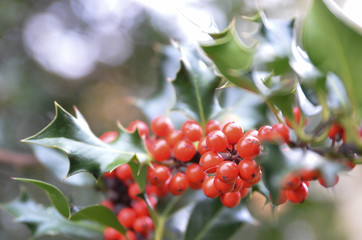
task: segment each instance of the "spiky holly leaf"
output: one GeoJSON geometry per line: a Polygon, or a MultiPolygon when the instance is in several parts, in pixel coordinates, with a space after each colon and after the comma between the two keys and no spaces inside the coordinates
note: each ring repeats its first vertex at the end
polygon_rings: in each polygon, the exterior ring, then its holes
{"type": "Polygon", "coordinates": [[[70,208],[69,206],[68,201],[63,193],[56,187],[48,183],[41,181],[32,179],[22,178],[12,178],[15,180],[31,183],[43,189],[46,193],[49,199],[53,206],[57,209],[60,214],[67,218],[70,216],[70,208]]]}
{"type": "Polygon", "coordinates": [[[103,142],[92,133],[88,125],[77,109],[76,111],[77,115],[74,117],[55,102],[56,111],[56,115],[51,123],[37,134],[21,141],[25,142],[37,144],[48,147],[60,149],[66,153],[70,161],[68,176],[85,171],[90,173],[97,179],[103,174],[114,169],[118,166],[126,163],[133,159],[143,164],[147,162],[149,158],[146,149],[142,146],[142,141],[137,132],[130,133],[120,128],[119,137],[120,141],[125,141],[125,144],[110,145],[103,142]]]}
{"type": "Polygon", "coordinates": [[[253,92],[257,92],[257,88],[256,88],[250,75],[250,72],[255,52],[255,47],[248,47],[243,43],[242,43],[237,34],[235,27],[235,18],[230,25],[224,30],[220,33],[216,34],[210,34],[214,39],[214,41],[200,44],[202,48],[211,60],[213,61],[220,72],[224,77],[238,86],[253,92]]]}
{"type": "Polygon", "coordinates": [[[181,52],[182,56],[180,69],[176,77],[172,82],[176,93],[176,103],[173,109],[182,111],[189,117],[195,120],[204,126],[206,122],[218,113],[221,109],[221,108],[215,96],[215,91],[219,84],[221,79],[215,75],[211,67],[207,65],[200,55],[195,49],[181,48],[181,52]]]}
{"type": "Polygon", "coordinates": [[[357,119],[361,119],[362,115],[362,94],[359,93],[362,88],[362,82],[360,79],[362,75],[362,28],[350,20],[332,0],[314,0],[310,10],[305,19],[303,29],[303,46],[307,52],[312,63],[319,69],[325,73],[332,72],[336,74],[342,81],[346,90],[349,101],[352,108],[347,107],[345,110],[344,127],[346,128],[348,140],[359,138],[356,129],[357,119]]]}
{"type": "Polygon", "coordinates": [[[228,208],[224,206],[219,199],[204,198],[198,202],[193,209],[192,213],[190,217],[186,231],[184,235],[183,239],[207,240],[226,239],[230,239],[235,232],[239,229],[246,223],[256,223],[255,219],[251,216],[246,207],[243,201],[237,206],[233,208],[228,208]]]}
{"type": "Polygon", "coordinates": [[[58,235],[58,234],[74,238],[93,238],[101,235],[105,228],[100,225],[89,221],[71,221],[64,217],[53,207],[45,207],[34,202],[24,193],[23,194],[11,202],[1,205],[2,208],[13,216],[16,222],[22,223],[28,226],[31,231],[33,237],[36,238],[46,235],[58,235]]]}

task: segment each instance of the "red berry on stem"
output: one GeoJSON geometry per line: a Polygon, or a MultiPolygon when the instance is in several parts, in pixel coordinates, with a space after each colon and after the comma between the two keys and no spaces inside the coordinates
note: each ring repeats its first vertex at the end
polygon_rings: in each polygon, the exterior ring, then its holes
{"type": "Polygon", "coordinates": [[[166,140],[170,147],[173,147],[178,141],[183,139],[184,137],[183,133],[179,130],[174,130],[167,136],[166,140]]]}
{"type": "Polygon", "coordinates": [[[173,148],[173,152],[175,157],[179,160],[185,162],[189,161],[193,158],[196,153],[196,149],[192,142],[188,141],[190,140],[183,139],[178,141],[173,148]]]}
{"type": "Polygon", "coordinates": [[[166,160],[170,158],[171,154],[171,148],[168,144],[165,139],[157,139],[152,145],[150,151],[151,154],[155,160],[160,162],[166,160]]]}
{"type": "Polygon", "coordinates": [[[216,120],[209,120],[206,125],[205,130],[206,134],[210,133],[212,131],[217,130],[221,130],[220,123],[216,120]]]}
{"type": "Polygon", "coordinates": [[[136,211],[132,208],[122,208],[117,215],[117,217],[121,224],[127,228],[133,227],[132,226],[133,224],[137,216],[137,215],[136,211]]]}
{"type": "Polygon", "coordinates": [[[129,230],[129,231],[126,232],[126,234],[127,238],[123,236],[116,240],[127,240],[128,237],[128,240],[137,240],[137,237],[134,232],[129,230]]]}
{"type": "Polygon", "coordinates": [[[141,191],[139,185],[135,182],[134,182],[129,186],[128,190],[128,194],[131,198],[136,200],[140,199],[137,195],[141,193],[141,191]]]}
{"type": "Polygon", "coordinates": [[[300,184],[300,186],[293,190],[286,190],[285,193],[288,200],[294,203],[302,203],[307,198],[308,194],[308,188],[307,186],[304,182],[300,184]]]}
{"type": "Polygon", "coordinates": [[[157,165],[152,169],[153,168],[149,168],[148,178],[151,184],[156,185],[161,185],[165,183],[171,176],[171,173],[169,168],[163,165],[157,165]]]}
{"type": "Polygon", "coordinates": [[[260,127],[258,131],[258,135],[257,138],[261,141],[273,141],[272,133],[273,131],[271,126],[266,125],[261,127],[260,127]]]}
{"type": "Polygon", "coordinates": [[[333,179],[329,179],[329,181],[328,181],[324,178],[322,176],[318,178],[319,183],[324,187],[326,188],[330,188],[335,186],[339,181],[339,176],[337,175],[335,175],[333,179]]]}
{"type": "Polygon", "coordinates": [[[147,138],[149,134],[149,129],[146,123],[142,121],[138,120],[134,120],[136,121],[131,122],[127,128],[128,131],[133,132],[137,129],[138,133],[140,137],[144,137],[147,138]]]}
{"type": "Polygon", "coordinates": [[[168,188],[170,193],[174,195],[180,195],[184,193],[187,189],[189,185],[188,181],[185,174],[183,173],[179,172],[172,176],[172,177],[169,183],[168,188]]]}
{"type": "Polygon", "coordinates": [[[132,171],[129,165],[130,164],[124,164],[116,168],[115,172],[118,179],[123,180],[121,181],[126,182],[133,179],[133,176],[132,171]]]}
{"type": "Polygon", "coordinates": [[[210,198],[216,198],[221,195],[220,194],[218,190],[216,188],[214,183],[215,177],[216,176],[212,176],[207,178],[206,178],[203,183],[202,188],[205,195],[210,198]]]}
{"type": "Polygon", "coordinates": [[[238,192],[240,192],[241,198],[242,198],[246,197],[249,192],[249,188],[244,188],[244,187],[238,192]]]}
{"type": "Polygon", "coordinates": [[[236,150],[240,157],[245,158],[253,158],[257,156],[260,153],[261,149],[260,142],[256,137],[248,136],[244,138],[241,138],[235,146],[236,150]]]}
{"type": "Polygon", "coordinates": [[[278,123],[280,124],[275,124],[272,126],[273,132],[273,138],[278,141],[282,140],[286,143],[288,143],[290,140],[290,135],[289,130],[285,125],[278,123]]]}
{"type": "Polygon", "coordinates": [[[337,123],[333,123],[329,131],[328,136],[330,139],[334,139],[338,141],[341,139],[344,133],[344,128],[337,123]]]}
{"type": "Polygon", "coordinates": [[[101,140],[106,143],[110,143],[114,141],[118,136],[118,132],[114,131],[109,131],[104,133],[99,137],[100,139],[101,140]]]}
{"type": "Polygon", "coordinates": [[[198,145],[198,149],[197,149],[200,154],[203,154],[209,151],[210,151],[210,150],[206,143],[206,138],[202,138],[199,142],[198,145]]]}
{"type": "Polygon", "coordinates": [[[146,237],[150,231],[154,229],[154,225],[152,220],[151,217],[147,216],[143,216],[136,218],[134,222],[132,228],[133,226],[134,231],[138,232],[139,233],[143,236],[146,237]]]}
{"type": "Polygon", "coordinates": [[[259,177],[260,173],[260,165],[256,163],[256,161],[252,159],[245,159],[241,161],[240,162],[238,165],[240,178],[248,182],[254,181],[255,180],[259,177]]]}
{"type": "Polygon", "coordinates": [[[226,135],[229,144],[234,144],[238,142],[240,138],[242,138],[244,134],[243,128],[238,124],[234,122],[227,122],[229,123],[225,124],[222,130],[222,132],[226,135]]]}
{"type": "Polygon", "coordinates": [[[286,190],[292,190],[298,188],[302,182],[301,177],[298,173],[290,172],[292,173],[287,174],[283,179],[281,183],[281,187],[286,190]]]}
{"type": "Polygon", "coordinates": [[[192,184],[202,184],[206,176],[206,174],[199,164],[192,164],[188,166],[185,173],[189,183],[192,184]]]}
{"type": "Polygon", "coordinates": [[[186,121],[182,124],[181,128],[181,132],[184,133],[186,132],[186,128],[187,128],[189,124],[197,123],[197,122],[191,119],[190,119],[186,121]]]}
{"type": "Polygon", "coordinates": [[[228,145],[228,140],[224,133],[222,131],[218,130],[214,130],[207,135],[206,140],[207,145],[212,151],[216,152],[220,152],[225,150],[228,145]]]}
{"type": "Polygon", "coordinates": [[[165,137],[174,129],[173,125],[171,121],[168,117],[163,116],[159,116],[155,118],[154,118],[151,123],[151,129],[153,133],[157,136],[161,137],[165,137]]]}
{"type": "Polygon", "coordinates": [[[107,227],[104,232],[104,234],[105,240],[117,240],[122,237],[123,237],[121,233],[114,229],[110,227],[107,227]]]}
{"type": "Polygon", "coordinates": [[[232,208],[236,206],[240,203],[241,199],[241,195],[240,192],[227,192],[229,193],[225,193],[220,196],[221,201],[223,205],[229,208],[232,208]]]}
{"type": "Polygon", "coordinates": [[[218,165],[222,162],[223,162],[223,159],[220,154],[210,151],[205,153],[201,156],[199,164],[206,173],[215,173],[218,165]]]}
{"type": "Polygon", "coordinates": [[[195,141],[199,141],[202,137],[203,136],[203,132],[202,128],[199,124],[195,122],[196,123],[190,123],[186,126],[184,127],[182,133],[183,131],[184,136],[188,139],[193,142],[195,141]]]}
{"type": "Polygon", "coordinates": [[[233,191],[234,187],[234,182],[228,183],[223,182],[218,178],[216,177],[214,180],[214,184],[216,189],[217,189],[220,194],[225,193],[233,191]]]}
{"type": "Polygon", "coordinates": [[[232,191],[234,192],[239,191],[243,188],[244,182],[240,177],[241,176],[238,176],[235,181],[234,187],[232,191]]]}
{"type": "Polygon", "coordinates": [[[315,169],[301,169],[297,171],[300,176],[302,181],[309,181],[316,180],[320,177],[320,173],[319,170],[315,169]]]}
{"type": "Polygon", "coordinates": [[[239,171],[238,167],[234,162],[230,161],[222,161],[218,166],[216,170],[216,177],[221,181],[225,183],[233,183],[239,175],[239,171]]]}

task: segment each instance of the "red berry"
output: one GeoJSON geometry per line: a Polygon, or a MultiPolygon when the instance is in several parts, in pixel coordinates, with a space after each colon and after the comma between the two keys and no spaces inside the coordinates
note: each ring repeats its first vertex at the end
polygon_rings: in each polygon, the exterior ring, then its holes
{"type": "Polygon", "coordinates": [[[196,190],[198,190],[202,188],[202,186],[203,182],[199,183],[194,183],[190,182],[189,185],[190,188],[196,190]]]}
{"type": "Polygon", "coordinates": [[[166,160],[170,158],[171,154],[171,149],[166,140],[162,139],[157,139],[153,144],[152,142],[151,154],[155,160],[160,162],[166,160]]]}
{"type": "Polygon", "coordinates": [[[200,159],[200,165],[205,172],[208,173],[215,173],[218,165],[222,162],[223,162],[223,158],[217,153],[209,151],[203,154],[200,159]]]}
{"type": "Polygon", "coordinates": [[[133,179],[133,176],[132,171],[129,165],[130,164],[124,164],[116,168],[115,172],[118,179],[123,180],[121,181],[126,182],[133,179]]]}
{"type": "Polygon", "coordinates": [[[170,147],[173,147],[178,141],[183,139],[184,138],[183,133],[179,130],[174,130],[169,134],[168,135],[166,140],[170,147]]]}
{"type": "Polygon", "coordinates": [[[118,132],[114,131],[109,131],[104,133],[99,137],[100,139],[101,140],[106,143],[110,143],[114,141],[118,136],[118,132]]]}
{"type": "Polygon", "coordinates": [[[216,189],[217,189],[220,194],[230,192],[234,189],[234,182],[228,183],[223,182],[218,178],[216,177],[214,180],[214,184],[216,189]]]}
{"type": "Polygon", "coordinates": [[[298,188],[302,182],[301,177],[298,173],[290,172],[292,173],[287,174],[283,179],[281,183],[282,190],[283,189],[288,190],[292,190],[298,188]]]}
{"type": "Polygon", "coordinates": [[[143,236],[146,237],[150,231],[154,229],[154,225],[152,220],[151,217],[147,216],[141,216],[134,220],[133,227],[134,231],[139,233],[143,236]]]}
{"type": "Polygon", "coordinates": [[[240,192],[227,192],[229,193],[225,193],[220,196],[221,201],[223,205],[229,208],[232,208],[236,206],[240,203],[241,199],[241,195],[240,192]]]}
{"type": "Polygon", "coordinates": [[[200,154],[203,154],[209,151],[210,151],[210,150],[206,143],[206,138],[202,138],[199,142],[198,145],[198,149],[197,149],[200,154]]]}
{"type": "Polygon", "coordinates": [[[207,135],[206,140],[207,145],[212,151],[216,152],[220,152],[225,150],[228,145],[228,140],[224,133],[222,131],[218,130],[214,130],[207,135]]]}
{"type": "Polygon", "coordinates": [[[149,168],[148,176],[148,180],[149,180],[151,184],[156,185],[161,185],[165,183],[171,176],[171,173],[169,168],[163,165],[157,165],[152,169],[153,168],[149,168]]]}
{"type": "Polygon", "coordinates": [[[186,132],[186,128],[187,128],[189,124],[197,123],[197,122],[191,119],[190,119],[186,121],[182,124],[181,128],[181,132],[184,133],[186,132]]]}
{"type": "Polygon", "coordinates": [[[238,165],[240,178],[248,182],[254,181],[255,180],[259,177],[260,173],[260,165],[256,163],[256,161],[252,159],[245,159],[241,161],[240,162],[238,165]]]}
{"type": "Polygon", "coordinates": [[[297,171],[300,176],[302,181],[309,181],[316,180],[320,177],[320,173],[319,170],[315,169],[301,169],[297,171]]]}
{"type": "Polygon", "coordinates": [[[165,184],[157,186],[156,189],[156,194],[158,198],[163,197],[167,195],[169,191],[168,188],[168,182],[169,182],[168,180],[165,184]]]}
{"type": "Polygon", "coordinates": [[[222,131],[225,135],[227,137],[229,145],[230,144],[234,144],[238,142],[240,138],[242,138],[244,134],[243,128],[238,124],[234,122],[227,122],[229,123],[225,124],[222,130],[222,131]]]}
{"type": "Polygon", "coordinates": [[[273,141],[272,133],[273,131],[271,126],[266,125],[261,127],[260,127],[258,131],[258,136],[257,136],[260,141],[273,141]]]}
{"type": "Polygon", "coordinates": [[[206,125],[205,129],[206,135],[212,131],[217,130],[221,130],[220,125],[220,123],[216,120],[209,120],[206,125]]]}
{"type": "MultiPolygon", "coordinates": [[[[299,124],[301,120],[301,111],[299,107],[294,107],[292,108],[293,118],[297,125],[299,125],[299,124]]],[[[288,127],[293,128],[291,121],[286,117],[285,118],[285,122],[288,127]]],[[[304,125],[305,127],[306,123],[307,125],[308,119],[306,119],[304,125]]]]}
{"type": "Polygon", "coordinates": [[[117,215],[117,217],[121,224],[127,228],[133,227],[132,226],[133,224],[137,216],[137,215],[136,211],[132,208],[122,208],[117,215]]]}
{"type": "Polygon", "coordinates": [[[170,193],[174,195],[180,195],[184,193],[187,189],[189,185],[188,181],[185,174],[183,173],[179,172],[172,176],[172,177],[169,183],[168,188],[170,193]]]}
{"type": "Polygon", "coordinates": [[[104,234],[105,240],[117,240],[122,237],[123,237],[121,233],[114,229],[109,227],[107,227],[104,232],[104,234]]]}
{"type": "Polygon", "coordinates": [[[334,139],[338,141],[341,139],[344,134],[344,128],[337,123],[333,123],[329,131],[328,136],[330,139],[334,139]]]}
{"type": "Polygon", "coordinates": [[[241,158],[253,158],[257,156],[260,153],[261,149],[260,142],[256,137],[248,136],[247,137],[240,139],[238,143],[235,146],[236,149],[241,158]]]}
{"type": "Polygon", "coordinates": [[[238,192],[240,192],[241,198],[242,198],[246,197],[249,192],[249,189],[248,188],[244,188],[244,187],[238,192]]]}
{"type": "Polygon", "coordinates": [[[192,164],[188,166],[185,173],[188,181],[191,184],[202,184],[206,176],[206,174],[199,164],[192,164]]]}
{"type": "Polygon", "coordinates": [[[104,200],[100,203],[104,206],[107,207],[112,210],[114,209],[114,205],[112,201],[108,200],[104,200]]]}
{"type": "MultiPolygon", "coordinates": [[[[128,240],[137,240],[137,237],[134,232],[129,230],[129,231],[126,232],[126,236],[127,236],[128,240]]],[[[122,236],[123,237],[121,237],[117,240],[127,240],[126,237],[122,236]]]]}
{"type": "Polygon", "coordinates": [[[134,120],[136,121],[131,122],[127,128],[128,131],[133,132],[137,129],[138,133],[140,137],[144,137],[147,138],[149,134],[149,129],[146,123],[142,121],[138,120],[134,120]]]}
{"type": "Polygon", "coordinates": [[[159,116],[155,118],[154,118],[151,123],[151,129],[153,133],[157,136],[161,137],[165,137],[174,129],[173,125],[171,121],[168,117],[163,116],[159,116]]]}
{"type": "Polygon", "coordinates": [[[273,138],[278,141],[282,140],[286,143],[288,143],[290,140],[290,134],[288,129],[285,125],[281,124],[275,124],[272,126],[273,134],[273,138]]]}
{"type": "Polygon", "coordinates": [[[324,187],[326,188],[330,188],[335,186],[339,181],[339,176],[337,175],[335,175],[333,179],[330,179],[330,181],[326,181],[322,176],[318,178],[319,183],[324,187]]]}
{"type": "Polygon", "coordinates": [[[137,195],[141,193],[141,191],[139,185],[135,182],[134,182],[129,186],[128,191],[128,195],[133,199],[137,200],[140,198],[137,195]]]}
{"type": "Polygon", "coordinates": [[[202,128],[199,124],[195,122],[196,123],[190,123],[186,126],[184,127],[182,132],[186,138],[193,142],[195,141],[199,141],[202,137],[203,136],[203,132],[202,128]]]}
{"type": "Polygon", "coordinates": [[[247,136],[252,136],[257,138],[258,136],[258,131],[256,130],[250,130],[246,132],[245,133],[243,137],[244,138],[249,137],[247,136]]]}
{"type": "Polygon", "coordinates": [[[238,176],[235,181],[234,187],[232,191],[234,192],[239,191],[243,188],[244,182],[239,176],[238,176]]]}
{"type": "Polygon", "coordinates": [[[135,201],[131,204],[133,209],[135,210],[138,217],[141,216],[149,216],[148,207],[147,209],[147,204],[144,200],[140,199],[140,200],[135,201]]]}
{"type": "Polygon", "coordinates": [[[262,170],[260,167],[258,177],[255,179],[251,181],[247,182],[248,183],[252,185],[254,185],[258,183],[262,178],[262,170]]]}
{"type": "Polygon", "coordinates": [[[286,190],[285,193],[288,200],[294,203],[301,203],[307,198],[308,194],[308,188],[307,186],[303,181],[300,185],[300,186],[293,190],[286,190]]]}
{"type": "Polygon", "coordinates": [[[204,182],[203,183],[202,188],[205,195],[210,198],[216,198],[221,195],[220,194],[218,190],[216,188],[214,184],[215,176],[211,176],[211,177],[206,178],[204,182]]]}
{"type": "Polygon", "coordinates": [[[231,183],[235,182],[236,178],[239,176],[239,172],[238,167],[234,162],[230,161],[222,161],[218,166],[216,170],[216,177],[221,181],[225,183],[231,183]]]}
{"type": "Polygon", "coordinates": [[[183,139],[185,140],[179,140],[175,145],[173,148],[173,152],[175,157],[179,160],[185,162],[189,161],[193,158],[196,153],[196,149],[192,142],[188,141],[190,140],[183,139]]]}

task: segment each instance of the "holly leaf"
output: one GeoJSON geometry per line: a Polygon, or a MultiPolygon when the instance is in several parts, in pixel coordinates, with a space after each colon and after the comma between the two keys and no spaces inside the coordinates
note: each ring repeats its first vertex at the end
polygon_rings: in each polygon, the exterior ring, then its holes
{"type": "Polygon", "coordinates": [[[246,223],[254,223],[255,221],[250,214],[247,209],[244,203],[242,202],[237,206],[233,208],[228,208],[224,206],[219,199],[204,198],[198,202],[193,209],[192,213],[190,217],[186,231],[184,235],[183,239],[208,240],[230,239],[234,233],[242,227],[246,223]]]}
{"type": "Polygon", "coordinates": [[[346,90],[347,94],[353,112],[351,115],[349,107],[345,109],[346,117],[344,124],[347,131],[347,138],[353,135],[356,140],[357,136],[354,125],[362,116],[362,95],[359,93],[362,88],[362,82],[359,80],[362,75],[362,45],[362,28],[350,20],[333,1],[327,0],[314,0],[304,22],[302,39],[304,48],[308,54],[311,61],[316,67],[325,73],[332,72],[336,74],[342,81],[346,90]]]}
{"type": "Polygon", "coordinates": [[[248,90],[253,92],[257,92],[257,90],[250,75],[250,70],[252,65],[255,52],[255,47],[247,47],[239,38],[236,31],[235,24],[236,20],[234,19],[231,23],[226,29],[221,32],[217,34],[209,34],[215,39],[211,42],[202,43],[201,46],[204,51],[208,56],[215,64],[220,73],[231,82],[240,87],[248,90]]]}
{"type": "Polygon", "coordinates": [[[88,125],[85,121],[83,117],[79,118],[74,117],[55,102],[56,111],[56,115],[52,122],[45,128],[35,135],[21,141],[25,142],[37,144],[48,147],[60,149],[66,153],[70,161],[70,166],[67,176],[85,171],[90,173],[97,179],[106,172],[111,171],[118,166],[126,163],[133,159],[141,163],[147,162],[149,158],[144,147],[142,150],[141,143],[142,139],[136,137],[137,133],[130,134],[126,131],[121,129],[119,139],[126,139],[130,141],[123,144],[112,145],[103,142],[92,133],[88,125]]]}
{"type": "Polygon", "coordinates": [[[204,126],[208,120],[217,114],[221,109],[221,108],[215,96],[215,92],[221,80],[219,77],[215,76],[212,69],[202,59],[199,53],[195,50],[185,48],[181,48],[182,57],[180,69],[172,83],[176,93],[176,103],[172,110],[179,110],[184,111],[185,115],[195,120],[204,126]]]}
{"type": "Polygon", "coordinates": [[[28,226],[31,231],[33,237],[36,238],[46,235],[56,235],[60,234],[74,238],[93,238],[102,235],[104,228],[98,224],[88,221],[79,221],[75,222],[63,217],[54,207],[49,207],[45,208],[44,206],[37,204],[28,197],[25,192],[20,195],[20,196],[11,202],[1,205],[2,208],[14,217],[16,222],[22,223],[28,226]]]}
{"type": "Polygon", "coordinates": [[[68,202],[68,201],[63,193],[56,187],[52,185],[42,181],[32,179],[22,178],[13,178],[14,180],[31,183],[43,189],[46,193],[49,199],[53,206],[57,209],[60,214],[67,218],[70,216],[70,208],[68,202]]]}
{"type": "Polygon", "coordinates": [[[76,221],[76,222],[84,220],[90,220],[99,224],[105,227],[111,227],[125,235],[127,230],[123,225],[121,225],[113,211],[106,207],[102,205],[94,205],[82,209],[77,212],[70,217],[71,222],[72,221],[76,221]]]}

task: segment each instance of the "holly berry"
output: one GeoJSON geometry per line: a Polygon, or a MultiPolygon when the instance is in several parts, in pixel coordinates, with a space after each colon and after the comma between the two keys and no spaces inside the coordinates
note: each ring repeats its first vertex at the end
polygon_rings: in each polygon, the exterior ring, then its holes
{"type": "Polygon", "coordinates": [[[215,173],[218,165],[222,162],[223,162],[223,159],[220,154],[210,151],[202,155],[202,156],[200,159],[200,165],[205,172],[208,173],[215,173]]]}
{"type": "Polygon", "coordinates": [[[319,183],[324,187],[326,188],[330,188],[335,186],[339,181],[339,176],[337,175],[335,175],[333,179],[329,179],[329,181],[325,180],[325,178],[321,176],[321,177],[318,178],[319,183]]]}
{"type": "Polygon", "coordinates": [[[236,179],[239,175],[239,172],[238,167],[234,162],[230,161],[222,161],[218,166],[216,170],[216,178],[225,183],[234,183],[236,179]]]}
{"type": "Polygon", "coordinates": [[[271,126],[266,125],[261,127],[260,127],[258,131],[258,135],[257,138],[261,141],[273,141],[273,130],[271,126]]]}
{"type": "Polygon", "coordinates": [[[135,211],[137,215],[137,217],[142,216],[149,216],[148,207],[147,209],[147,204],[144,200],[140,199],[141,200],[137,200],[131,203],[132,207],[135,211]]]}
{"type": "Polygon", "coordinates": [[[273,132],[273,136],[274,140],[278,140],[278,141],[282,140],[286,143],[288,143],[290,140],[290,135],[289,130],[285,125],[278,123],[279,124],[274,124],[272,127],[273,132]]]}
{"type": "Polygon", "coordinates": [[[171,121],[168,117],[163,116],[159,116],[155,118],[154,118],[151,123],[151,129],[153,133],[157,136],[161,137],[165,137],[174,129],[173,125],[171,121]]]}
{"type": "Polygon", "coordinates": [[[234,182],[228,183],[222,182],[219,178],[215,177],[214,182],[215,187],[218,191],[220,194],[229,192],[233,191],[234,187],[234,182]]]}
{"type": "Polygon", "coordinates": [[[260,165],[256,163],[256,161],[252,159],[245,159],[239,162],[238,166],[240,178],[248,182],[254,181],[255,180],[259,177],[260,171],[260,165]]]}
{"type": "Polygon", "coordinates": [[[101,140],[106,143],[110,143],[114,141],[118,136],[118,132],[114,131],[109,131],[104,133],[99,137],[100,139],[101,140]]]}
{"type": "Polygon", "coordinates": [[[153,168],[149,168],[148,179],[152,185],[160,185],[165,184],[166,181],[171,177],[171,173],[169,168],[163,165],[157,165],[152,169],[153,168]]]}
{"type": "Polygon", "coordinates": [[[232,191],[234,192],[239,191],[243,188],[244,182],[240,177],[241,176],[238,176],[235,181],[233,190],[232,191]]]}
{"type": "Polygon", "coordinates": [[[129,165],[128,164],[124,164],[116,168],[115,173],[117,177],[117,178],[125,182],[129,181],[133,179],[133,176],[132,171],[129,165]]]}
{"type": "Polygon", "coordinates": [[[107,227],[104,232],[104,234],[105,240],[117,240],[122,237],[124,236],[121,233],[114,229],[109,227],[107,227]]]}
{"type": "Polygon", "coordinates": [[[154,229],[154,225],[152,220],[151,217],[147,216],[142,216],[135,219],[132,228],[133,226],[134,231],[135,231],[141,234],[142,236],[147,237],[148,233],[152,230],[154,229]]]}
{"type": "MultiPolygon", "coordinates": [[[[299,124],[301,120],[301,111],[299,107],[294,107],[292,108],[293,118],[297,125],[299,125],[299,124]]],[[[286,117],[285,116],[285,121],[286,125],[290,128],[293,128],[291,121],[286,117]]],[[[304,125],[306,125],[308,121],[308,119],[306,119],[304,123],[304,125]]]]}
{"type": "Polygon", "coordinates": [[[183,139],[184,137],[183,133],[179,130],[174,130],[169,134],[168,135],[166,139],[166,140],[170,147],[173,147],[178,141],[183,139]]]}
{"type": "Polygon", "coordinates": [[[186,175],[183,173],[179,172],[172,176],[172,177],[168,185],[169,192],[174,195],[180,195],[184,193],[187,189],[189,185],[186,175]]]}
{"type": "Polygon", "coordinates": [[[195,122],[187,124],[183,129],[182,132],[186,138],[193,142],[195,141],[199,141],[202,137],[203,135],[203,131],[201,127],[198,123],[195,122]]]}
{"type": "Polygon", "coordinates": [[[192,164],[188,166],[185,173],[188,181],[190,183],[190,187],[193,183],[195,187],[196,184],[202,184],[206,176],[206,174],[199,164],[192,164]]]}
{"type": "Polygon", "coordinates": [[[157,139],[152,145],[150,152],[154,159],[160,162],[169,159],[171,155],[171,148],[165,139],[157,139]]]}
{"type": "Polygon", "coordinates": [[[225,150],[228,145],[228,140],[226,136],[222,131],[218,130],[213,130],[215,131],[212,131],[207,135],[206,140],[207,145],[212,151],[216,152],[220,152],[225,150]]]}
{"type": "Polygon", "coordinates": [[[134,182],[129,186],[128,191],[128,195],[133,199],[137,200],[140,198],[137,195],[141,193],[141,191],[139,185],[135,182],[134,182]]]}
{"type": "Polygon", "coordinates": [[[196,153],[196,149],[192,142],[188,141],[190,140],[183,139],[178,141],[173,148],[173,152],[175,157],[179,160],[185,162],[189,161],[193,158],[196,153]]]}
{"type": "Polygon", "coordinates": [[[240,192],[227,192],[229,193],[225,193],[220,196],[221,201],[223,205],[227,207],[232,208],[236,206],[240,203],[241,199],[241,195],[240,192]]]}
{"type": "Polygon", "coordinates": [[[344,134],[344,128],[337,123],[333,123],[328,133],[328,137],[331,139],[336,139],[334,140],[339,141],[342,137],[344,134]]]}
{"type": "Polygon", "coordinates": [[[281,186],[283,189],[288,190],[292,190],[298,188],[302,182],[301,177],[298,173],[296,173],[292,172],[292,173],[287,174],[282,181],[281,186]]]}
{"type": "Polygon", "coordinates": [[[294,203],[300,203],[304,202],[308,195],[308,189],[307,185],[303,182],[295,189],[291,190],[286,190],[285,193],[288,200],[294,203]]]}
{"type": "Polygon", "coordinates": [[[212,131],[217,130],[221,130],[220,125],[220,123],[216,120],[209,120],[206,125],[205,128],[206,135],[212,131]]]}
{"type": "Polygon", "coordinates": [[[220,196],[220,194],[218,190],[215,186],[214,182],[216,177],[215,176],[211,176],[211,177],[206,178],[203,183],[202,188],[205,195],[210,198],[216,198],[220,196]]]}
{"type": "Polygon", "coordinates": [[[140,137],[144,137],[147,138],[149,133],[149,129],[146,123],[142,121],[138,120],[131,122],[127,128],[128,131],[133,132],[137,129],[138,133],[140,137]]]}
{"type": "Polygon", "coordinates": [[[319,170],[315,169],[301,169],[297,171],[300,176],[302,181],[309,181],[316,180],[320,177],[320,173],[319,170]]]}
{"type": "Polygon", "coordinates": [[[135,210],[132,208],[129,207],[121,209],[117,215],[117,217],[120,223],[127,228],[131,228],[137,216],[137,214],[135,210]]]}
{"type": "Polygon", "coordinates": [[[225,124],[222,130],[222,131],[225,135],[227,137],[229,145],[230,144],[234,144],[238,142],[240,138],[242,138],[244,134],[243,128],[238,124],[234,122],[230,122],[226,124],[225,124]]]}
{"type": "Polygon", "coordinates": [[[203,154],[209,151],[210,151],[210,150],[206,143],[206,138],[203,138],[199,141],[198,146],[198,152],[201,154],[203,154]]]}
{"type": "Polygon", "coordinates": [[[246,136],[248,137],[241,138],[235,146],[236,149],[238,154],[243,158],[253,158],[257,156],[260,153],[261,149],[260,142],[256,137],[250,136],[246,136]]]}

